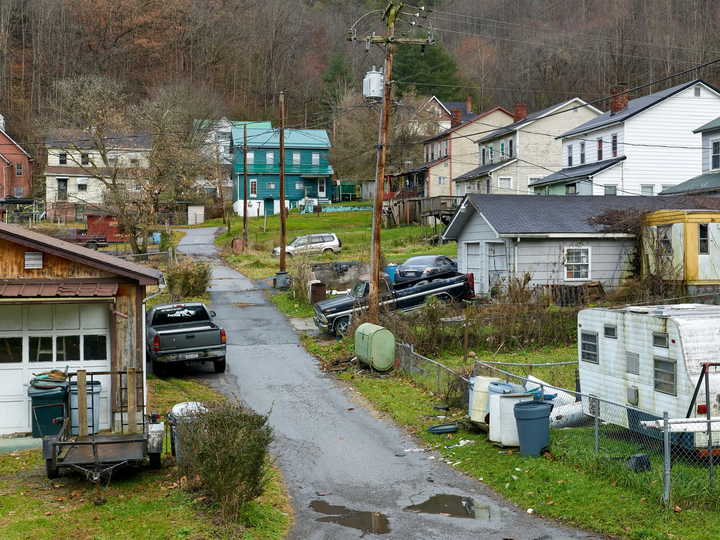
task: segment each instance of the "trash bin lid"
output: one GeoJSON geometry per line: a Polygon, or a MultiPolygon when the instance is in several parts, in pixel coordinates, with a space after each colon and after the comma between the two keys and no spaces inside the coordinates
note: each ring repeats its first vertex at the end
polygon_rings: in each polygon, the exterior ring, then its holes
{"type": "Polygon", "coordinates": [[[206,411],[206,409],[201,402],[183,402],[177,404],[173,406],[171,414],[176,418],[185,417],[189,417],[206,411]]]}
{"type": "Polygon", "coordinates": [[[64,398],[67,392],[66,388],[62,386],[59,386],[51,388],[37,388],[33,386],[28,387],[28,396],[32,398],[33,397],[39,397],[48,398],[53,397],[64,398]]]}
{"type": "MultiPolygon", "coordinates": [[[[87,392],[98,393],[101,391],[101,381],[91,381],[86,381],[86,386],[87,392]]],[[[77,393],[77,382],[73,380],[70,384],[70,393],[77,393]]]]}

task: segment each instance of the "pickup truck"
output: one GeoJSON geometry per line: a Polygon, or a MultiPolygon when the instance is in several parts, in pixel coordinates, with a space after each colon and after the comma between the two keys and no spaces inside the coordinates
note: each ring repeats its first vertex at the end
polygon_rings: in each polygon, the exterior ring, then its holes
{"type": "Polygon", "coordinates": [[[107,247],[108,245],[107,235],[95,235],[85,234],[74,228],[61,228],[54,232],[52,236],[65,241],[78,244],[82,244],[91,249],[96,250],[100,247],[107,247]]]}
{"type": "Polygon", "coordinates": [[[211,321],[216,312],[209,310],[201,301],[172,304],[162,304],[150,308],[147,313],[147,351],[152,363],[153,373],[161,377],[169,363],[213,362],[215,373],[223,373],[226,368],[226,331],[211,321]]]}
{"type": "MultiPolygon", "coordinates": [[[[386,274],[381,277],[380,288],[380,306],[386,308],[401,311],[408,311],[419,308],[429,297],[435,297],[442,301],[448,301],[473,298],[474,292],[473,274],[459,274],[449,278],[423,282],[400,289],[395,288],[386,274]]],[[[336,334],[343,335],[347,333],[353,314],[358,313],[367,308],[370,285],[368,276],[362,276],[348,294],[321,301],[314,305],[315,316],[312,320],[319,329],[336,334]]]]}

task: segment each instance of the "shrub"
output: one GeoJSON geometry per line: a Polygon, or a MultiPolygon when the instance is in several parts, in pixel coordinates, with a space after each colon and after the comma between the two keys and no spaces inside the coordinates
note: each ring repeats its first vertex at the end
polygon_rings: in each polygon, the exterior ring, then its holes
{"type": "Polygon", "coordinates": [[[205,293],[210,281],[212,271],[209,264],[202,261],[194,261],[190,259],[186,259],[171,266],[166,273],[167,292],[171,295],[171,301],[176,301],[190,297],[197,297],[201,296],[205,293]]]}
{"type": "Polygon", "coordinates": [[[239,404],[223,402],[204,404],[205,411],[194,416],[187,422],[179,421],[176,430],[181,458],[179,468],[187,478],[199,480],[200,488],[217,503],[225,519],[229,522],[236,521],[244,505],[263,494],[268,466],[267,447],[273,441],[272,429],[267,425],[268,415],[261,415],[239,404]]]}

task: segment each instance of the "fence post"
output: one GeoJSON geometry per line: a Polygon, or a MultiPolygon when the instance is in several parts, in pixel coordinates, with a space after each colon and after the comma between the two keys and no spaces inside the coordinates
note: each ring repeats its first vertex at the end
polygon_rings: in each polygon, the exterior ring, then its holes
{"type": "Polygon", "coordinates": [[[414,354],[414,346],[412,343],[410,346],[410,377],[412,378],[414,374],[413,372],[414,354]]]}
{"type": "Polygon", "coordinates": [[[441,378],[441,368],[439,364],[437,366],[437,391],[438,395],[440,394],[441,378]]]}
{"type": "Polygon", "coordinates": [[[664,462],[664,494],[663,498],[666,506],[669,502],[670,492],[670,485],[671,479],[670,475],[671,471],[671,455],[670,436],[669,415],[668,411],[665,411],[663,417],[664,462]]]}
{"type": "Polygon", "coordinates": [[[597,458],[599,451],[599,402],[596,398],[592,398],[594,405],[594,413],[595,435],[595,455],[597,458]]]}

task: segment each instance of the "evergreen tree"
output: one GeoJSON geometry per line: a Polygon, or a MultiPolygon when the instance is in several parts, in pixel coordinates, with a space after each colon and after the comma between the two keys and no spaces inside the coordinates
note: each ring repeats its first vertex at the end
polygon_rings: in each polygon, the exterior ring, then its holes
{"type": "Polygon", "coordinates": [[[321,108],[326,111],[332,111],[342,99],[347,92],[355,89],[357,85],[354,76],[350,67],[341,53],[337,52],[332,54],[328,67],[322,79],[325,84],[322,91],[322,97],[320,103],[321,108]]]}
{"type": "Polygon", "coordinates": [[[417,45],[396,45],[393,67],[393,79],[396,83],[396,91],[398,96],[411,91],[418,95],[435,96],[442,100],[448,100],[461,99],[461,93],[463,82],[458,72],[458,66],[452,54],[438,42],[433,45],[428,45],[423,48],[417,45]]]}

